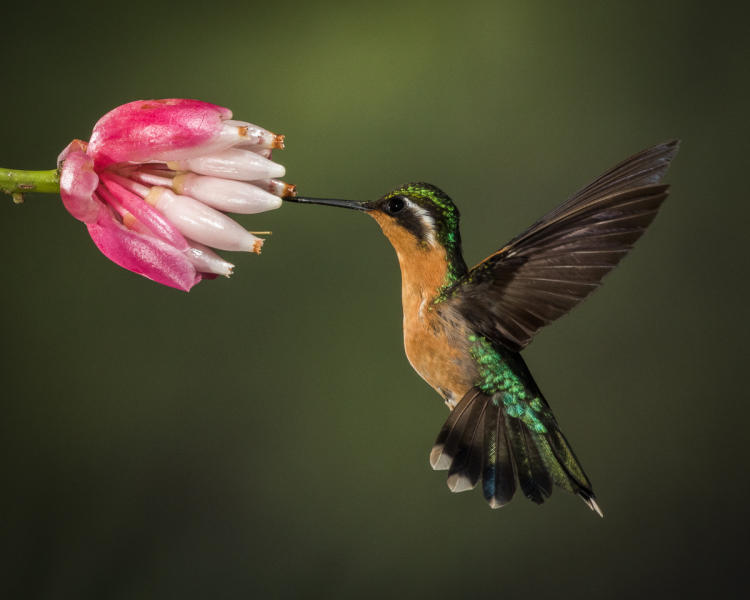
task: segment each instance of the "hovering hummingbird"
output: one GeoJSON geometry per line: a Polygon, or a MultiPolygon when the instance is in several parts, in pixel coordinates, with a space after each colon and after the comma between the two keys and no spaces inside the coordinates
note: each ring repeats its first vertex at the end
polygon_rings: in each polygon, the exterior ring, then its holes
{"type": "Polygon", "coordinates": [[[537,331],[569,311],[599,286],[603,277],[619,263],[653,220],[669,189],[661,181],[680,144],[675,139],[643,151],[616,165],[470,270],[462,257],[458,209],[449,197],[431,183],[407,183],[373,202],[300,197],[287,199],[294,202],[335,206],[363,211],[375,219],[395,249],[401,269],[404,341],[407,358],[418,374],[441,395],[451,412],[430,452],[430,464],[434,470],[448,470],[447,484],[453,493],[474,488],[481,479],[484,496],[493,509],[510,502],[518,485],[528,499],[540,504],[551,495],[554,484],[580,496],[593,511],[603,516],[587,477],[520,353],[531,341],[537,331]]]}

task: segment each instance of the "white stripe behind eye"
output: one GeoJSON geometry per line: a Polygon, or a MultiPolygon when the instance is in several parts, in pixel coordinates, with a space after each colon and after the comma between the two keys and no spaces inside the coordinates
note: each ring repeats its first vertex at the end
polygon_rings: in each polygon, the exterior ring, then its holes
{"type": "Polygon", "coordinates": [[[406,204],[414,213],[419,219],[426,233],[426,242],[433,247],[436,243],[434,232],[435,230],[435,222],[431,214],[425,209],[407,198],[405,200],[406,204]]]}

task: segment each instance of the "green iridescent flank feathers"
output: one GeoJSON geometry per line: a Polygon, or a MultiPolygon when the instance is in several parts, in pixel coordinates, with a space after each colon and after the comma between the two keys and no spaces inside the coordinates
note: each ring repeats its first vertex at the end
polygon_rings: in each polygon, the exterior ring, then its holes
{"type": "Polygon", "coordinates": [[[523,383],[485,337],[472,335],[468,338],[471,343],[470,352],[478,366],[480,379],[477,383],[477,387],[492,397],[492,401],[497,405],[501,399],[508,416],[521,419],[532,431],[541,434],[547,433],[547,429],[540,419],[540,415],[544,415],[544,407],[540,398],[536,397],[530,398],[523,383]]]}
{"type": "Polygon", "coordinates": [[[434,302],[436,304],[442,301],[446,298],[445,292],[466,274],[468,270],[461,254],[461,242],[459,228],[460,215],[458,210],[449,198],[432,186],[419,184],[411,184],[393,191],[385,199],[400,195],[406,195],[428,211],[434,218],[435,222],[437,242],[445,248],[447,259],[447,270],[444,283],[434,302]]]}

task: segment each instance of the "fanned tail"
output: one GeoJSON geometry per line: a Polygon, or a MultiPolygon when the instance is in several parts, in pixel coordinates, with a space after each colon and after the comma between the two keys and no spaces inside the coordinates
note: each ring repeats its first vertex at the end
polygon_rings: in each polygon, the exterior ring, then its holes
{"type": "Polygon", "coordinates": [[[451,413],[439,434],[430,454],[430,463],[434,470],[448,470],[448,486],[454,493],[474,488],[481,479],[484,496],[493,509],[509,503],[519,485],[526,498],[541,504],[551,495],[554,484],[581,497],[591,510],[603,517],[589,481],[543,398],[539,395],[541,406],[536,422],[510,415],[500,393],[489,395],[474,387],[464,397],[451,413]]]}

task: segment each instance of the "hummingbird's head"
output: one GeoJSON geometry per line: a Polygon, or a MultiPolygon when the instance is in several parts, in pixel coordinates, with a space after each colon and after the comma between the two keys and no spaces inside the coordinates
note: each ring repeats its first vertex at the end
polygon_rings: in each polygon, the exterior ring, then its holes
{"type": "Polygon", "coordinates": [[[376,201],[365,203],[368,212],[378,223],[385,234],[397,250],[416,245],[423,248],[441,246],[446,247],[460,244],[459,223],[459,211],[448,196],[433,184],[419,182],[406,184],[395,189],[376,201]]]}
{"type": "Polygon", "coordinates": [[[377,200],[369,202],[359,202],[344,200],[309,198],[297,196],[284,198],[289,201],[334,206],[362,211],[374,218],[396,251],[403,274],[432,289],[445,287],[454,284],[467,270],[461,254],[461,242],[459,230],[459,211],[448,196],[437,187],[427,183],[410,183],[397,188],[377,200]]]}
{"type": "Polygon", "coordinates": [[[433,184],[419,182],[406,184],[395,189],[377,200],[369,202],[298,197],[286,199],[295,202],[327,205],[364,211],[376,220],[387,237],[398,252],[408,252],[416,248],[427,249],[441,247],[456,250],[460,248],[459,211],[448,196],[433,184]]]}

